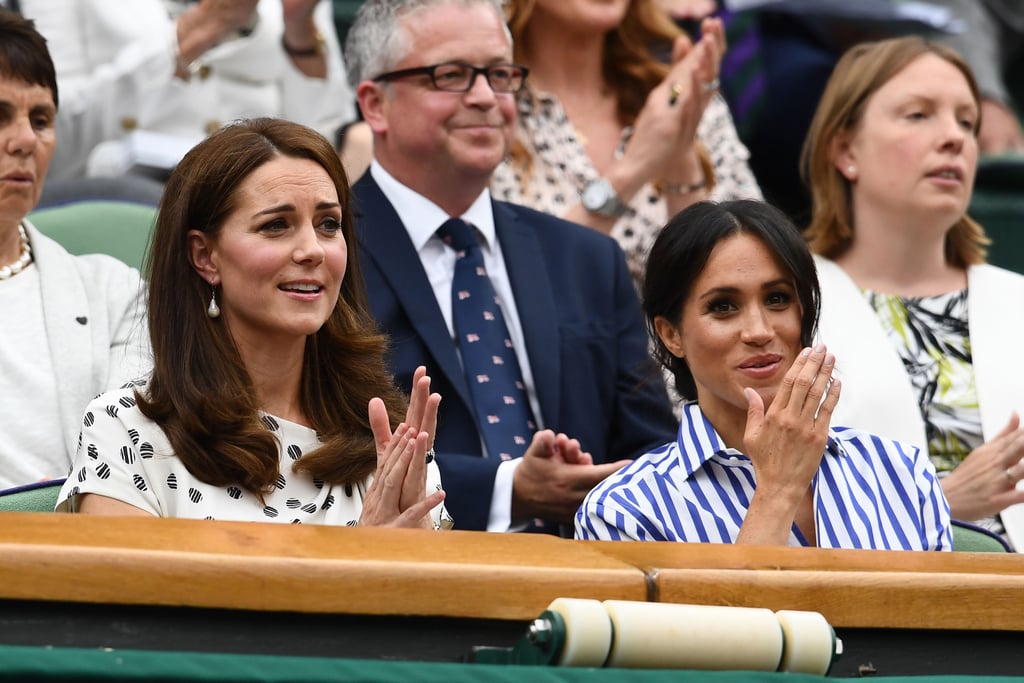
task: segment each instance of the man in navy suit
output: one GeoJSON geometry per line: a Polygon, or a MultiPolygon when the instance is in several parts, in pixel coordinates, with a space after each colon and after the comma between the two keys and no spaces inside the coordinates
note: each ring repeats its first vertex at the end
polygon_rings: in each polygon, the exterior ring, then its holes
{"type": "Polygon", "coordinates": [[[408,391],[415,367],[426,365],[433,389],[442,395],[435,446],[448,506],[458,529],[518,530],[542,519],[548,528],[570,520],[587,491],[631,458],[673,439],[677,428],[661,376],[648,356],[648,338],[624,258],[615,241],[595,231],[523,207],[492,200],[488,190],[491,174],[510,146],[515,114],[514,92],[523,74],[512,63],[512,47],[498,0],[366,1],[349,33],[345,54],[362,112],[374,134],[374,162],[353,188],[362,267],[373,313],[391,340],[390,362],[400,385],[408,391]],[[538,431],[521,456],[506,460],[487,453],[454,333],[451,294],[455,255],[434,232],[452,216],[474,225],[489,278],[498,297],[538,431]]]}

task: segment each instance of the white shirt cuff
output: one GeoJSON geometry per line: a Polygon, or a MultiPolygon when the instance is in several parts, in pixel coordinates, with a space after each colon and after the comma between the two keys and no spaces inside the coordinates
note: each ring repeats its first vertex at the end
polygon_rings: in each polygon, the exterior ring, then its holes
{"type": "Polygon", "coordinates": [[[515,470],[521,462],[523,458],[517,458],[500,463],[496,472],[487,527],[487,531],[500,533],[520,531],[527,527],[525,523],[513,527],[511,523],[511,507],[513,487],[513,478],[515,470]]]}

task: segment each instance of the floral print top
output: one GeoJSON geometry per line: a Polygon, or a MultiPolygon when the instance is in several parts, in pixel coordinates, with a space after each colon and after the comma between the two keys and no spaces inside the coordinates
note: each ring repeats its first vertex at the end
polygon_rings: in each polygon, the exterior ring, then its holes
{"type": "MultiPolygon", "coordinates": [[[[517,136],[533,159],[527,176],[510,161],[500,164],[492,177],[491,190],[496,198],[526,206],[558,216],[577,203],[584,187],[599,176],[561,103],[551,93],[533,93],[528,86],[518,96],[517,136]]],[[[708,105],[698,127],[697,136],[709,152],[715,172],[715,185],[710,198],[716,201],[745,198],[762,199],[762,194],[747,161],[750,154],[739,139],[725,100],[716,95],[708,105]]],[[[615,223],[611,233],[625,253],[634,282],[641,282],[648,253],[658,233],[668,219],[666,202],[651,184],[646,184],[630,200],[627,212],[615,223]]],[[[618,153],[622,154],[633,130],[627,126],[622,132],[618,153]]]]}

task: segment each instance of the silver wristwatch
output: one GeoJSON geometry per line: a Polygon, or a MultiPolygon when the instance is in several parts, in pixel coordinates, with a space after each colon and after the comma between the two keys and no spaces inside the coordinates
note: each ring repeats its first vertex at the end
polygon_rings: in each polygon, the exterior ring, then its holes
{"type": "Polygon", "coordinates": [[[603,216],[616,217],[622,216],[627,211],[627,206],[621,201],[611,183],[603,177],[599,177],[586,185],[581,194],[581,203],[587,211],[603,216]]]}

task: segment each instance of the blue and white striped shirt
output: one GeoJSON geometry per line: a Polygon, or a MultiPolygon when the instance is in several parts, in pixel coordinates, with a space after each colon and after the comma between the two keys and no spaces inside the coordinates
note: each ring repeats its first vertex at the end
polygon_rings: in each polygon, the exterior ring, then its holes
{"type": "MultiPolygon", "coordinates": [[[[602,482],[588,494],[575,518],[576,538],[602,540],[652,540],[735,543],[755,489],[754,468],[748,456],[726,446],[696,403],[684,405],[678,440],[651,451],[602,482]]],[[[949,508],[929,458],[918,449],[854,429],[834,427],[830,431],[824,456],[812,482],[815,525],[818,546],[827,548],[952,550],[949,508]]],[[[794,523],[788,540],[791,546],[808,545],[794,523]]]]}

